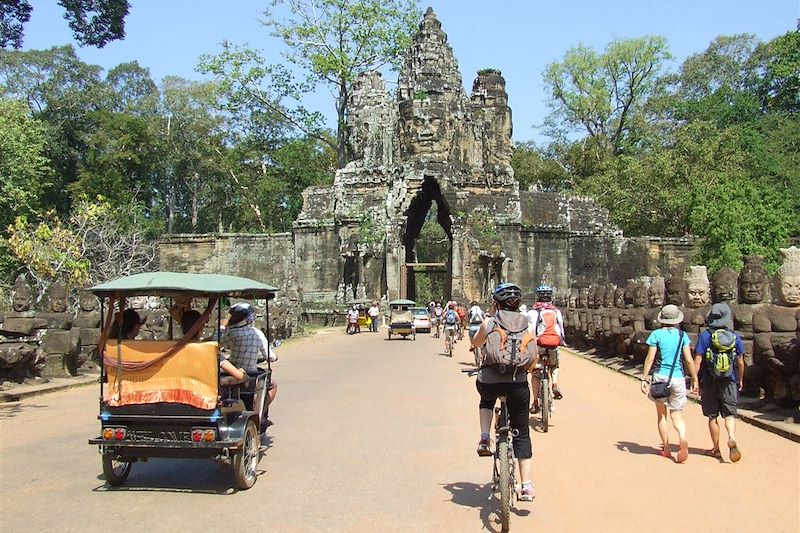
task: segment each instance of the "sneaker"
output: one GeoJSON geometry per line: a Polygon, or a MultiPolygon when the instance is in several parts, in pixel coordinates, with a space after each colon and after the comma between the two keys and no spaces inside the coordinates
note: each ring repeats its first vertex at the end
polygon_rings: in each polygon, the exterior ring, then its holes
{"type": "Polygon", "coordinates": [[[493,455],[491,449],[491,441],[487,439],[481,439],[479,443],[477,448],[477,452],[478,456],[484,457],[493,455]]]}
{"type": "Polygon", "coordinates": [[[529,502],[533,500],[534,498],[533,488],[532,485],[523,485],[518,497],[519,501],[529,502]]]}
{"type": "Polygon", "coordinates": [[[553,393],[554,399],[559,400],[563,398],[563,396],[561,392],[557,386],[553,386],[553,393]]]}
{"type": "Polygon", "coordinates": [[[735,440],[733,439],[729,439],[727,444],[729,448],[731,462],[736,463],[741,459],[742,455],[735,440]]]}

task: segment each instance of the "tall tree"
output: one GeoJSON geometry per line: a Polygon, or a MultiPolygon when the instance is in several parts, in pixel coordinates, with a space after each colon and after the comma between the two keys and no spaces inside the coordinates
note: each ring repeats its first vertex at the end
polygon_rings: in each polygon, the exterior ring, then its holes
{"type": "Polygon", "coordinates": [[[764,46],[764,52],[766,56],[763,80],[761,86],[761,95],[765,109],[772,111],[800,113],[800,28],[775,38],[764,46]]]}
{"type": "Polygon", "coordinates": [[[561,60],[548,65],[544,74],[544,84],[550,96],[548,104],[552,110],[545,123],[548,133],[559,139],[567,139],[571,134],[584,133],[602,147],[614,154],[621,154],[636,138],[642,117],[639,113],[657,86],[656,81],[670,56],[665,38],[657,36],[649,36],[641,38],[613,40],[601,54],[583,45],[570,49],[561,60]]]}
{"type": "MultiPolygon", "coordinates": [[[[66,10],[64,16],[73,32],[74,38],[82,45],[89,45],[101,48],[111,41],[125,38],[124,22],[129,10],[128,0],[59,0],[59,4],[66,10]]],[[[5,48],[10,47],[18,49],[22,47],[24,32],[24,26],[29,20],[33,8],[28,0],[3,0],[0,4],[0,47],[5,48]]]]}
{"type": "Polygon", "coordinates": [[[255,51],[228,46],[217,58],[203,58],[203,69],[226,79],[233,91],[244,95],[281,114],[297,128],[331,146],[336,151],[338,166],[343,167],[349,160],[346,138],[346,120],[352,83],[360,73],[395,66],[407,46],[421,16],[415,0],[273,0],[272,6],[285,5],[289,11],[284,19],[267,10],[265,24],[285,43],[285,59],[305,72],[305,79],[297,82],[288,69],[268,64],[255,51]],[[319,118],[296,103],[299,96],[314,89],[320,84],[328,86],[334,94],[337,119],[335,139],[331,139],[318,129],[319,118]],[[286,99],[295,100],[295,104],[280,105],[286,99]]]}

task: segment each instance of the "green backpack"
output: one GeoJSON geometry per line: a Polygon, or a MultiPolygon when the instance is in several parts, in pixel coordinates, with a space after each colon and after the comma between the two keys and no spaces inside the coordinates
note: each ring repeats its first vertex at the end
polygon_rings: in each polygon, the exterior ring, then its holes
{"type": "Polygon", "coordinates": [[[734,363],[736,352],[736,335],[732,332],[726,329],[716,329],[711,334],[711,342],[706,350],[705,357],[709,367],[715,377],[721,377],[730,378],[734,370],[734,363]]]}

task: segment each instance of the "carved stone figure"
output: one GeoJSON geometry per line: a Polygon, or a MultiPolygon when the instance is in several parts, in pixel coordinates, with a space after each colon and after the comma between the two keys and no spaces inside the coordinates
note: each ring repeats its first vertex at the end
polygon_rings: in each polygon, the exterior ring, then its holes
{"type": "Polygon", "coordinates": [[[755,337],[755,357],[758,364],[764,363],[766,369],[768,390],[775,399],[780,400],[788,397],[795,401],[800,401],[800,249],[793,247],[780,250],[784,260],[777,274],[779,297],[778,303],[760,307],[753,312],[753,326],[755,337]]]}
{"type": "Polygon", "coordinates": [[[20,313],[30,311],[32,303],[32,292],[28,284],[24,274],[20,274],[16,279],[12,289],[12,307],[15,312],[20,313]]]}
{"type": "Polygon", "coordinates": [[[710,283],[707,276],[707,270],[705,266],[694,265],[689,267],[685,275],[687,287],[686,292],[687,296],[682,325],[683,330],[688,334],[692,343],[696,343],[698,334],[705,324],[705,318],[710,308],[710,283]]]}
{"type": "Polygon", "coordinates": [[[53,313],[63,313],[67,311],[68,306],[66,286],[62,282],[57,281],[50,287],[49,298],[49,311],[53,313]]]}
{"type": "Polygon", "coordinates": [[[737,282],[739,275],[737,272],[729,267],[721,267],[714,275],[712,279],[712,299],[713,303],[726,303],[730,306],[737,302],[737,282]]]}
{"type": "Polygon", "coordinates": [[[682,277],[673,275],[665,281],[666,290],[666,294],[665,298],[666,304],[671,304],[680,307],[684,305],[686,290],[686,282],[682,277]]]}
{"type": "Polygon", "coordinates": [[[746,376],[750,375],[750,379],[745,378],[745,387],[748,392],[753,392],[755,386],[770,388],[763,380],[766,368],[763,364],[755,362],[753,318],[755,312],[765,305],[764,301],[769,282],[768,274],[766,270],[763,256],[755,255],[748,255],[743,257],[743,266],[738,279],[738,302],[731,306],[734,319],[734,328],[741,337],[745,345],[745,354],[746,376]]]}
{"type": "Polygon", "coordinates": [[[79,297],[78,301],[79,305],[79,311],[85,313],[89,313],[97,311],[99,306],[98,301],[94,294],[89,291],[84,289],[79,292],[79,297]]]}

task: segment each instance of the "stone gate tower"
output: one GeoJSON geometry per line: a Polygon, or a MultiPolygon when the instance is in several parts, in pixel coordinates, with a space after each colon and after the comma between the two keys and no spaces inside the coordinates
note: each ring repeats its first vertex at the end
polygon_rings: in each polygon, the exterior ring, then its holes
{"type": "Polygon", "coordinates": [[[415,35],[401,70],[396,95],[392,99],[379,73],[367,73],[357,81],[351,96],[348,132],[354,160],[336,174],[334,187],[316,187],[305,191],[304,208],[295,225],[296,256],[301,270],[318,272],[316,286],[304,285],[304,300],[349,299],[355,297],[414,296],[415,243],[433,201],[437,204],[438,220],[450,240],[450,259],[440,268],[446,272],[448,291],[456,298],[479,298],[489,284],[507,276],[511,256],[497,230],[498,225],[521,224],[519,189],[511,168],[512,144],[512,122],[504,80],[499,70],[480,71],[470,97],[465,93],[456,60],[432,8],[428,9],[415,35]]]}

